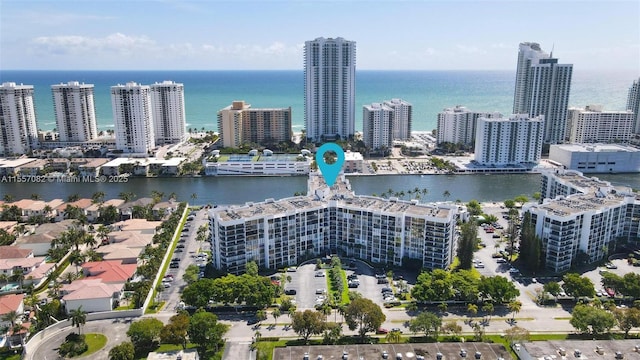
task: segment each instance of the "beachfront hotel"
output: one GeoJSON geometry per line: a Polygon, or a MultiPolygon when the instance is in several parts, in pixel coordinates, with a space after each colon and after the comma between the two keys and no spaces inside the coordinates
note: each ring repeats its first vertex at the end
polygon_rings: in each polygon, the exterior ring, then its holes
{"type": "Polygon", "coordinates": [[[345,139],[353,136],[355,132],[356,43],[342,38],[320,38],[305,42],[304,53],[305,126],[307,138],[315,142],[323,142],[328,140],[345,139]]]}
{"type": "Polygon", "coordinates": [[[367,147],[371,149],[375,152],[379,151],[379,152],[383,153],[392,148],[393,144],[393,109],[385,104],[377,103],[371,103],[373,104],[363,106],[363,141],[367,147]]]}
{"type": "Polygon", "coordinates": [[[629,88],[626,107],[626,110],[630,111],[634,113],[634,131],[636,134],[640,133],[640,77],[638,80],[634,80],[630,88],[629,88]]]}
{"type": "Polygon", "coordinates": [[[569,111],[567,125],[567,134],[570,143],[612,143],[627,142],[632,138],[635,125],[634,113],[631,111],[603,111],[602,106],[594,105],[589,105],[584,108],[570,108],[569,111]]]}
{"type": "Polygon", "coordinates": [[[150,85],[155,141],[156,144],[168,144],[179,143],[185,140],[186,136],[185,128],[186,126],[186,121],[184,95],[184,85],[180,83],[176,83],[172,81],[164,81],[150,85]]]}
{"type": "Polygon", "coordinates": [[[537,164],[541,157],[544,128],[545,121],[543,116],[531,118],[524,114],[512,115],[508,118],[488,118],[480,117],[477,122],[475,145],[475,155],[474,159],[478,164],[486,166],[493,166],[529,164],[537,164]]]}
{"type": "Polygon", "coordinates": [[[460,144],[467,146],[473,146],[475,139],[477,119],[481,117],[490,118],[502,118],[502,114],[496,112],[494,113],[474,112],[469,110],[463,106],[458,105],[453,108],[446,108],[442,111],[438,113],[437,126],[437,144],[445,143],[460,144]]]}
{"type": "Polygon", "coordinates": [[[33,96],[34,90],[33,85],[18,85],[13,82],[5,82],[0,87],[0,155],[9,156],[26,154],[31,150],[37,148],[38,144],[38,134],[33,96]]]}
{"type": "Polygon", "coordinates": [[[530,212],[536,235],[542,240],[542,258],[545,262],[545,268],[558,273],[570,270],[572,265],[582,265],[577,262],[591,263],[599,261],[621,249],[620,245],[639,246],[640,202],[637,196],[630,188],[616,187],[607,182],[583,176],[580,172],[568,170],[556,170],[542,173],[541,203],[528,203],[522,209],[530,212]]]}
{"type": "Polygon", "coordinates": [[[287,108],[251,108],[251,105],[241,101],[233,101],[232,104],[220,110],[217,114],[218,130],[221,142],[224,147],[238,147],[244,144],[259,144],[265,146],[282,142],[290,142],[292,139],[292,117],[291,107],[287,108]]]}
{"type": "Polygon", "coordinates": [[[155,146],[155,141],[152,109],[150,91],[150,87],[133,82],[129,82],[124,85],[119,84],[111,87],[111,95],[113,116],[115,124],[116,149],[130,154],[147,155],[155,146]]]}
{"type": "Polygon", "coordinates": [[[95,111],[94,94],[94,85],[81,83],[77,81],[71,81],[66,84],[63,83],[51,86],[52,91],[56,124],[59,135],[58,141],[63,142],[85,142],[93,140],[97,137],[97,124],[95,111]]]}
{"type": "Polygon", "coordinates": [[[310,175],[307,195],[247,204],[239,206],[219,207],[209,211],[213,267],[234,274],[244,273],[247,261],[255,261],[259,267],[273,269],[298,264],[305,260],[329,254],[335,254],[362,259],[370,262],[400,266],[412,261],[427,269],[443,269],[450,265],[455,256],[457,246],[455,228],[458,215],[458,207],[450,204],[421,204],[416,201],[406,201],[368,196],[356,196],[343,176],[330,190],[317,173],[310,175]]]}
{"type": "Polygon", "coordinates": [[[545,124],[544,142],[554,144],[565,142],[567,112],[572,74],[573,64],[558,64],[558,59],[544,52],[538,43],[525,42],[519,45],[518,61],[517,65],[513,112],[515,114],[529,114],[532,118],[544,114],[545,124]]]}

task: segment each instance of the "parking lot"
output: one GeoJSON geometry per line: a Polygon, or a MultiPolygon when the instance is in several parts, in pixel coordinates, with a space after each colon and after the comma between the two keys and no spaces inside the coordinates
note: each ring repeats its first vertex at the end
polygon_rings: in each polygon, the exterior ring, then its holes
{"type": "Polygon", "coordinates": [[[180,302],[180,295],[186,284],[182,278],[188,265],[203,265],[203,269],[207,261],[202,258],[196,258],[198,254],[209,250],[210,246],[207,241],[202,242],[196,241],[197,231],[200,226],[209,224],[205,209],[190,213],[180,236],[179,242],[174,251],[169,258],[172,264],[167,270],[165,277],[168,281],[162,281],[165,286],[164,290],[159,295],[159,300],[166,302],[163,311],[173,311],[180,302]]]}

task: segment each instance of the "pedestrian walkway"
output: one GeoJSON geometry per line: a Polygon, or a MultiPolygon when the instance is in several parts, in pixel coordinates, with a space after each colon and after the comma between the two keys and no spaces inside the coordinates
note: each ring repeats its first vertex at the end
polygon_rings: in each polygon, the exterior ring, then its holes
{"type": "Polygon", "coordinates": [[[245,342],[231,342],[227,341],[225,345],[225,349],[224,353],[222,357],[223,360],[255,360],[255,351],[251,351],[251,342],[243,341],[245,342]]]}

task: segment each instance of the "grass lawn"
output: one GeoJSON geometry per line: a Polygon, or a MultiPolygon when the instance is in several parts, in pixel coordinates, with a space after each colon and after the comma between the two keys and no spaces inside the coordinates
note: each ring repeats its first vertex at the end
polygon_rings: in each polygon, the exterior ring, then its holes
{"type": "Polygon", "coordinates": [[[88,350],[79,356],[87,356],[92,354],[100,350],[105,346],[107,342],[107,338],[105,335],[97,333],[89,333],[84,335],[86,344],[88,345],[88,350]]]}

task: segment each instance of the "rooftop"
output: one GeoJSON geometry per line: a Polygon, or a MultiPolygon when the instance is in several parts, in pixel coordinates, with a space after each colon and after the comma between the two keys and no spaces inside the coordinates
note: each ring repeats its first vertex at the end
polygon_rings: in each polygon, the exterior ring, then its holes
{"type": "Polygon", "coordinates": [[[640,353],[638,350],[638,340],[566,340],[564,341],[541,341],[529,342],[521,344],[522,348],[531,355],[532,359],[564,359],[569,358],[574,359],[607,360],[616,359],[616,352],[620,352],[625,360],[640,360],[640,353]]]}
{"type": "Polygon", "coordinates": [[[25,258],[32,254],[32,249],[22,249],[16,246],[8,246],[0,246],[0,259],[25,258]]]}
{"type": "Polygon", "coordinates": [[[17,311],[24,298],[24,294],[9,294],[0,297],[0,316],[8,313],[12,311],[17,311]]]}
{"type": "Polygon", "coordinates": [[[106,283],[124,283],[133,276],[137,268],[137,264],[123,264],[118,260],[113,260],[109,261],[103,261],[87,262],[82,265],[83,270],[88,273],[88,277],[92,278],[99,279],[106,283]]]}
{"type": "Polygon", "coordinates": [[[621,144],[579,144],[565,144],[551,145],[552,147],[556,147],[564,151],[579,152],[640,152],[640,149],[634,147],[621,144]]]}

